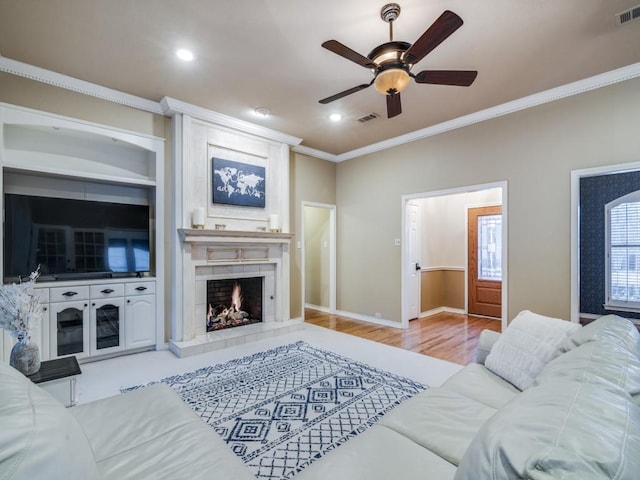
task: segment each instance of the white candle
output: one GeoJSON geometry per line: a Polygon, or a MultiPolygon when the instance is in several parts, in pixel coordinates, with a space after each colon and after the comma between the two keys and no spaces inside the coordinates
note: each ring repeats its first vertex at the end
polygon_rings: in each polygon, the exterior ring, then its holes
{"type": "Polygon", "coordinates": [[[271,230],[275,230],[280,228],[279,225],[279,215],[277,214],[271,214],[269,218],[269,227],[271,230]]]}
{"type": "Polygon", "coordinates": [[[192,225],[195,226],[200,226],[205,224],[205,215],[204,208],[200,207],[193,209],[192,218],[192,225]]]}

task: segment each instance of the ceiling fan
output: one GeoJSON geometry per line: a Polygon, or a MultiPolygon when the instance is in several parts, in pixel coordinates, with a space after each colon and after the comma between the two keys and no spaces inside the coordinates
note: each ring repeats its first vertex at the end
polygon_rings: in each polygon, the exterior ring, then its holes
{"type": "Polygon", "coordinates": [[[372,71],[374,77],[371,82],[359,85],[323,99],[319,103],[326,104],[365,89],[373,84],[377,91],[386,95],[388,119],[402,113],[400,94],[409,84],[410,78],[414,78],[417,83],[463,86],[471,86],[477,75],[478,71],[454,70],[424,70],[416,74],[411,72],[411,68],[462,26],[463,20],[456,14],[447,10],[412,44],[393,40],[393,23],[400,15],[400,6],[394,2],[383,6],[380,14],[382,19],[389,24],[390,41],[377,46],[365,57],[336,40],[330,40],[323,43],[322,47],[372,71]]]}

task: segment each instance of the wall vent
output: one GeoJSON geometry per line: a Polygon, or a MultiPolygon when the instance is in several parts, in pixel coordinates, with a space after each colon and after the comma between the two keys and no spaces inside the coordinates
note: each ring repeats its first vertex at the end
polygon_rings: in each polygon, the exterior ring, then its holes
{"type": "Polygon", "coordinates": [[[640,18],[640,4],[616,15],[618,19],[620,25],[625,24],[633,20],[636,20],[640,18]]]}
{"type": "Polygon", "coordinates": [[[361,117],[359,118],[358,119],[359,122],[364,123],[375,119],[380,117],[380,115],[372,112],[372,113],[369,114],[361,117]]]}

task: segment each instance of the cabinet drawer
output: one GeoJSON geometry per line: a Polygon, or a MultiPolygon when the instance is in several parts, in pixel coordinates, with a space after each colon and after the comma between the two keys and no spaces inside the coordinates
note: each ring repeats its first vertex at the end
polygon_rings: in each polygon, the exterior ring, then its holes
{"type": "Polygon", "coordinates": [[[128,296],[140,295],[151,294],[155,294],[155,281],[149,281],[145,282],[137,282],[129,283],[125,284],[125,295],[128,296]]]}
{"type": "Polygon", "coordinates": [[[85,300],[89,298],[89,286],[71,286],[69,287],[54,287],[49,289],[50,302],[61,302],[68,301],[85,300]]]}
{"type": "Polygon", "coordinates": [[[95,299],[115,297],[120,297],[124,296],[124,284],[120,283],[116,283],[112,284],[108,284],[90,285],[90,293],[91,299],[95,299]]]}

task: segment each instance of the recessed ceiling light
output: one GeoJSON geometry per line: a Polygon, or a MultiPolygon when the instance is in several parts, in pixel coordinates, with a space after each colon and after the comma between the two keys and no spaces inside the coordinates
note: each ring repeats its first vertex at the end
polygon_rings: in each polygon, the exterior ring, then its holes
{"type": "Polygon", "coordinates": [[[264,107],[259,107],[254,109],[254,114],[259,117],[265,118],[269,116],[270,115],[270,111],[268,108],[264,107]]]}
{"type": "Polygon", "coordinates": [[[330,115],[329,118],[331,121],[336,122],[341,121],[343,117],[341,114],[337,113],[334,113],[330,115]]]}
{"type": "Polygon", "coordinates": [[[182,60],[185,61],[192,61],[194,58],[194,53],[187,49],[178,49],[176,52],[177,57],[182,60]]]}

